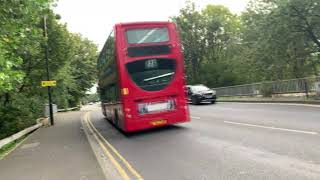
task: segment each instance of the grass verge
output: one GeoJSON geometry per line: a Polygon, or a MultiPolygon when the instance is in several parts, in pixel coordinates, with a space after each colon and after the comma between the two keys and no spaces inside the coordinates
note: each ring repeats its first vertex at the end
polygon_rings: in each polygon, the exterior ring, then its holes
{"type": "Polygon", "coordinates": [[[26,136],[23,136],[20,138],[4,146],[0,149],[0,160],[1,160],[12,151],[18,146],[26,139],[28,135],[24,135],[26,136]]]}

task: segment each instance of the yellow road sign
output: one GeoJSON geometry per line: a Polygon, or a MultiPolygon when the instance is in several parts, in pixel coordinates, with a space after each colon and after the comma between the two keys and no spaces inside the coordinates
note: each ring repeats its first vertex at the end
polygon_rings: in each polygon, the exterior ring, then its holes
{"type": "Polygon", "coordinates": [[[41,81],[41,83],[42,87],[55,86],[56,86],[56,81],[41,81]]]}

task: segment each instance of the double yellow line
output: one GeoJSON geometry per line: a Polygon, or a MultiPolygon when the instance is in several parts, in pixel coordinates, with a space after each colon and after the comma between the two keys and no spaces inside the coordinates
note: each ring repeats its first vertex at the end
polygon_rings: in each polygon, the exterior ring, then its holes
{"type": "Polygon", "coordinates": [[[115,154],[118,159],[120,159],[125,166],[132,175],[136,177],[136,179],[143,180],[142,176],[138,173],[126,159],[109,143],[99,132],[92,123],[91,120],[90,116],[90,112],[88,112],[85,116],[85,121],[87,124],[89,129],[97,141],[98,143],[112,163],[124,180],[130,180],[130,178],[125,170],[116,159],[112,154],[112,153],[115,154]],[[104,145],[105,143],[107,146],[107,147],[104,145]],[[108,150],[109,148],[111,151],[111,152],[108,150]]]}

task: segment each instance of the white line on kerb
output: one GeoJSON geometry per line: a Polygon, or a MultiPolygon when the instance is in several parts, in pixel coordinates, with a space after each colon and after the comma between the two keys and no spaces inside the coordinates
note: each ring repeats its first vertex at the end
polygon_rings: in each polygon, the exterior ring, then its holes
{"type": "Polygon", "coordinates": [[[234,124],[239,125],[247,126],[256,127],[268,129],[278,130],[285,131],[300,133],[309,134],[316,135],[319,133],[310,131],[297,130],[293,129],[279,128],[270,126],[266,126],[251,124],[243,123],[228,121],[224,121],[224,123],[234,124]]]}
{"type": "Polygon", "coordinates": [[[200,119],[200,117],[193,116],[189,116],[193,119],[200,119]]]}

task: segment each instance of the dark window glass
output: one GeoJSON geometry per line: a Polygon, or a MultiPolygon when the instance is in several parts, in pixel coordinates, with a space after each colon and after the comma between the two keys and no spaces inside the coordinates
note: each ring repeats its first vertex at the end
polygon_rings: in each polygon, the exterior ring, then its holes
{"type": "Polygon", "coordinates": [[[100,72],[101,73],[100,76],[103,76],[104,72],[103,72],[110,62],[115,60],[115,47],[114,42],[114,31],[112,31],[109,36],[99,56],[98,63],[98,69],[100,72]]]}
{"type": "Polygon", "coordinates": [[[169,54],[171,50],[169,46],[167,45],[160,45],[156,46],[151,46],[133,47],[129,47],[128,50],[128,56],[130,57],[134,57],[149,56],[154,55],[169,54]]]}
{"type": "Polygon", "coordinates": [[[102,82],[99,93],[100,93],[100,97],[103,102],[109,103],[113,103],[119,101],[120,94],[119,93],[119,88],[115,73],[116,73],[117,69],[116,70],[115,46],[115,42],[114,31],[112,31],[109,36],[103,48],[99,57],[98,63],[99,75],[99,81],[102,82]]]}
{"type": "Polygon", "coordinates": [[[105,47],[106,45],[105,52],[106,56],[106,60],[107,62],[110,61],[114,61],[115,59],[115,45],[114,36],[114,32],[113,30],[108,38],[105,47]]]}
{"type": "Polygon", "coordinates": [[[114,103],[119,101],[120,99],[120,95],[119,91],[118,84],[113,84],[108,86],[104,88],[101,88],[100,91],[100,97],[103,102],[108,103],[114,103]]]}
{"type": "Polygon", "coordinates": [[[150,43],[154,43],[165,42],[169,40],[168,29],[166,28],[149,28],[147,29],[137,29],[127,30],[126,32],[127,42],[130,44],[135,44],[150,43]]]}
{"type": "Polygon", "coordinates": [[[175,60],[171,59],[146,59],[144,60],[140,60],[132,62],[126,64],[126,67],[131,78],[134,81],[136,85],[145,90],[150,91],[155,91],[160,90],[164,88],[170,83],[174,76],[176,67],[176,63],[175,60]]]}
{"type": "Polygon", "coordinates": [[[101,70],[106,62],[106,60],[105,47],[104,47],[101,52],[98,59],[97,68],[99,71],[101,70]]]}

